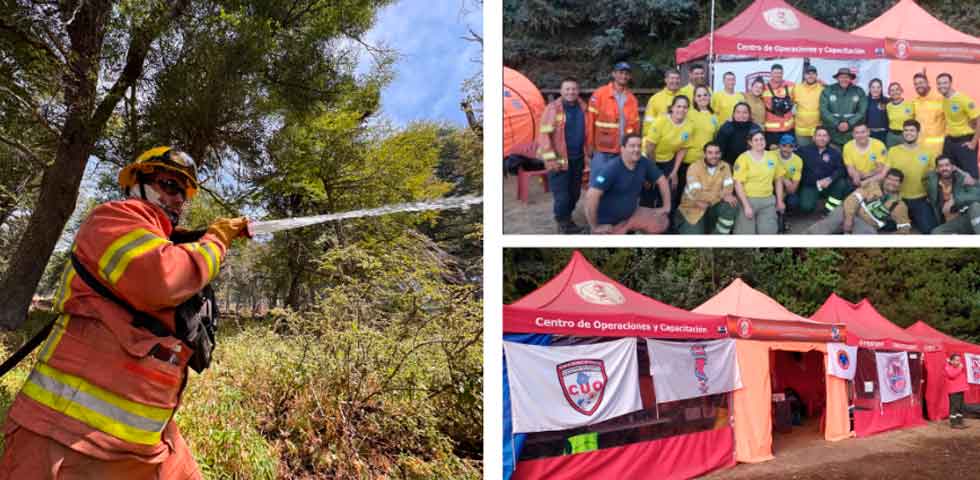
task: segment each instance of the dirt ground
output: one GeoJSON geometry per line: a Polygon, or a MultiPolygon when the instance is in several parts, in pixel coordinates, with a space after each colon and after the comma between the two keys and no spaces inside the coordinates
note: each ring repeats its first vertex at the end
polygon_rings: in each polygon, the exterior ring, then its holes
{"type": "MultiPolygon", "coordinates": [[[[509,176],[504,179],[503,234],[557,234],[556,225],[553,219],[551,194],[544,192],[540,178],[532,178],[530,184],[530,192],[527,205],[522,204],[517,198],[517,176],[509,176]]],[[[819,214],[814,214],[807,216],[792,216],[788,221],[790,234],[800,234],[811,225],[823,217],[819,214]]],[[[582,202],[581,198],[573,215],[573,221],[580,225],[586,225],[582,202]]]]}
{"type": "Polygon", "coordinates": [[[951,430],[946,422],[934,422],[922,427],[889,432],[865,438],[831,442],[823,441],[819,433],[812,428],[795,428],[793,434],[774,436],[774,460],[757,464],[739,464],[733,468],[717,472],[701,478],[713,480],[779,479],[808,480],[865,479],[902,480],[937,479],[955,480],[980,478],[980,424],[980,420],[966,419],[966,423],[970,428],[962,430],[951,430]]]}

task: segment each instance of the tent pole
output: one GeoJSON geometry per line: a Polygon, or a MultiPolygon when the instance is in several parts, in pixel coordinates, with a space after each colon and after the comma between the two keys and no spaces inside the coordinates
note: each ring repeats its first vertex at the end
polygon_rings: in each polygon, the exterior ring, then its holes
{"type": "Polygon", "coordinates": [[[709,52],[708,60],[709,66],[708,71],[710,75],[712,88],[716,88],[713,83],[714,75],[714,35],[715,13],[715,0],[712,0],[711,5],[710,21],[709,52]]]}

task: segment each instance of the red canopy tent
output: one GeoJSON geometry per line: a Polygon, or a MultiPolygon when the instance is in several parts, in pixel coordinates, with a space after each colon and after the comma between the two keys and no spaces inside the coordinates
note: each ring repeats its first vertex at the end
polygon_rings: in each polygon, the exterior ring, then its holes
{"type": "Polygon", "coordinates": [[[503,105],[503,128],[504,144],[503,153],[505,157],[510,154],[514,147],[523,144],[533,142],[538,130],[538,124],[546,106],[544,98],[537,87],[527,78],[519,72],[504,66],[503,105]]]}
{"type": "Polygon", "coordinates": [[[727,336],[726,316],[697,314],[665,304],[634,291],[605,276],[576,251],[565,269],[537,290],[510,305],[505,305],[503,315],[503,331],[507,333],[543,333],[580,336],[645,337],[691,339],[723,338],[727,336]]]}
{"type": "Polygon", "coordinates": [[[822,306],[811,316],[812,320],[827,323],[846,323],[848,331],[846,344],[859,347],[856,367],[854,409],[854,430],[858,438],[889,430],[924,425],[920,401],[921,395],[921,354],[927,344],[936,349],[936,344],[915,338],[880,314],[866,298],[856,305],[832,293],[822,306]],[[885,404],[880,402],[874,350],[893,350],[908,351],[914,393],[909,397],[885,404]],[[866,387],[874,387],[871,391],[866,387]]]}
{"type": "MultiPolygon", "coordinates": [[[[598,449],[570,455],[552,455],[516,461],[513,479],[648,478],[680,479],[695,477],[717,469],[734,465],[734,435],[729,419],[727,399],[722,407],[708,409],[709,396],[661,404],[655,402],[652,378],[643,366],[647,352],[644,346],[640,351],[640,386],[644,410],[613,421],[604,434],[616,437],[615,446],[605,447],[600,439],[598,449]],[[692,410],[698,413],[692,417],[701,420],[687,420],[692,410]]],[[[503,333],[550,334],[573,341],[602,341],[593,337],[642,337],[668,339],[715,339],[727,337],[726,316],[697,314],[656,301],[624,286],[601,273],[576,250],[567,266],[555,277],[533,292],[503,309],[503,333]]],[[[529,434],[523,448],[526,452],[535,441],[532,435],[547,435],[560,438],[563,432],[548,432],[540,434],[529,434]]],[[[597,432],[608,427],[596,425],[597,432]]],[[[505,417],[505,433],[509,419],[505,417]]]]}
{"type": "MultiPolygon", "coordinates": [[[[835,59],[869,59],[883,56],[883,41],[851,34],[830,27],[806,15],[782,0],[757,0],[737,16],[714,32],[714,55],[735,55],[761,58],[792,57],[828,58],[835,59]]],[[[710,48],[710,33],[677,50],[675,54],[677,65],[708,56],[710,48]]]]}
{"type": "MultiPolygon", "coordinates": [[[[920,320],[906,329],[908,333],[918,338],[924,339],[939,345],[941,349],[930,346],[925,353],[926,380],[925,385],[925,396],[927,407],[927,415],[930,420],[938,420],[948,417],[949,411],[949,402],[946,389],[947,381],[944,370],[946,357],[953,353],[971,353],[980,355],[980,346],[954,338],[932,327],[920,320]]],[[[970,384],[965,397],[967,403],[980,403],[980,385],[970,384]]]]}
{"type": "Polygon", "coordinates": [[[846,326],[839,324],[832,325],[810,320],[791,312],[778,302],[740,279],[736,280],[693,311],[699,313],[729,315],[729,330],[735,338],[743,388],[734,392],[734,422],[736,445],[736,458],[739,462],[756,463],[773,459],[773,447],[772,394],[789,386],[799,393],[808,406],[821,406],[826,413],[823,431],[825,440],[838,441],[851,436],[848,414],[847,380],[825,375],[825,368],[813,368],[802,372],[799,363],[788,360],[789,352],[800,352],[816,367],[826,365],[826,342],[842,341],[846,336],[846,326]]]}
{"type": "Polygon", "coordinates": [[[850,33],[884,40],[886,56],[893,59],[890,63],[890,80],[902,83],[906,98],[911,98],[915,91],[912,82],[914,74],[925,70],[934,89],[935,76],[946,71],[954,77],[954,88],[962,91],[976,100],[980,100],[980,83],[974,81],[980,59],[980,39],[956,30],[930,14],[913,0],[901,0],[879,17],[850,33]]]}

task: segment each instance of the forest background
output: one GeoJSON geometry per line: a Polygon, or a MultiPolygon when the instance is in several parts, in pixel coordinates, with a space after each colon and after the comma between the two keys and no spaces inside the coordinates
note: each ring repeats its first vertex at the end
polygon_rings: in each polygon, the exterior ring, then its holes
{"type": "MultiPolygon", "coordinates": [[[[562,77],[571,76],[579,79],[582,88],[595,88],[609,82],[612,65],[624,59],[633,65],[633,88],[662,88],[665,70],[674,66],[675,51],[710,31],[710,1],[699,0],[503,0],[503,64],[521,72],[542,89],[558,89],[562,77]]],[[[850,31],[874,19],[898,1],[894,0],[786,0],[792,6],[826,24],[845,31],[850,31]]],[[[934,16],[956,29],[980,37],[980,10],[976,1],[920,0],[919,4],[934,16]]],[[[751,4],[753,0],[717,0],[715,28],[722,26],[751,4]]]]}
{"type": "MultiPolygon", "coordinates": [[[[56,288],[76,228],[95,204],[121,197],[115,178],[118,169],[146,149],[163,144],[176,145],[197,160],[204,189],[190,204],[182,225],[201,229],[215,218],[244,215],[271,219],[337,212],[482,192],[482,1],[447,0],[451,27],[437,32],[442,41],[477,44],[474,58],[432,58],[426,65],[468,65],[473,74],[461,84],[428,84],[457,105],[459,122],[426,119],[396,124],[384,110],[383,91],[398,79],[403,43],[373,43],[371,32],[382,11],[397,4],[392,0],[154,0],[40,2],[9,0],[0,8],[0,293],[0,357],[6,357],[51,318],[47,300],[56,288]]],[[[479,478],[482,466],[482,207],[465,210],[391,215],[319,225],[233,245],[214,284],[223,313],[214,365],[201,375],[192,375],[176,420],[207,478],[479,478]]],[[[35,362],[30,358],[0,380],[0,417],[8,407],[35,362]]],[[[435,4],[418,13],[417,30],[435,15],[435,4]]]]}

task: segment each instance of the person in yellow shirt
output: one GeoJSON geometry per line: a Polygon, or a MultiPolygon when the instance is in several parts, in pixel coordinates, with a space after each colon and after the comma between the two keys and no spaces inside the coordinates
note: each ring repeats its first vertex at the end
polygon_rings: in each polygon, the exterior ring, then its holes
{"type": "Polygon", "coordinates": [[[888,168],[886,163],[887,153],[887,148],[884,143],[877,139],[871,137],[869,127],[865,124],[857,124],[852,131],[854,139],[845,144],[843,151],[843,160],[849,177],[854,188],[859,188],[865,183],[871,181],[879,181],[884,175],[888,168]]]}
{"type": "Polygon", "coordinates": [[[724,89],[715,91],[712,97],[711,107],[717,116],[720,124],[723,124],[732,118],[735,105],[745,100],[744,94],[735,91],[736,77],[733,72],[727,72],[723,75],[724,89]]]}
{"type": "Polygon", "coordinates": [[[931,89],[927,76],[923,72],[914,74],[914,83],[917,95],[912,101],[914,105],[914,118],[921,126],[918,143],[924,148],[930,151],[934,157],[942,153],[946,132],[945,117],[943,109],[943,96],[938,92],[931,89]]]}
{"type": "Polygon", "coordinates": [[[978,178],[978,167],[977,148],[980,131],[977,127],[980,112],[974,100],[962,92],[955,91],[952,87],[952,76],[947,73],[941,73],[937,78],[937,88],[944,98],[943,105],[946,124],[946,135],[943,148],[944,154],[952,158],[958,168],[970,174],[974,179],[978,178]]]}
{"type": "Polygon", "coordinates": [[[904,180],[901,187],[901,196],[907,207],[914,227],[921,233],[926,234],[930,233],[938,224],[935,214],[928,201],[926,189],[923,180],[928,172],[935,169],[935,154],[918,143],[921,126],[917,120],[907,120],[903,126],[903,144],[895,146],[888,150],[886,162],[889,167],[899,169],[904,175],[904,180]]]}
{"type": "MultiPolygon", "coordinates": [[[[799,197],[797,193],[801,182],[803,170],[803,159],[795,153],[796,141],[792,135],[786,134],[780,138],[777,159],[777,182],[781,182],[785,199],[786,211],[799,208],[799,197]]],[[[788,229],[783,211],[779,216],[779,233],[785,233],[788,229]]]]}
{"type": "MultiPolygon", "coordinates": [[[[675,69],[670,69],[665,74],[665,87],[650,98],[647,104],[644,114],[644,124],[651,123],[658,117],[667,113],[675,97],[682,94],[681,81],[681,73],[675,69]]],[[[687,95],[688,100],[692,99],[693,95],[687,95]]]]}
{"type": "Polygon", "coordinates": [[[889,124],[889,131],[887,137],[886,145],[888,148],[904,143],[903,136],[903,125],[906,120],[915,119],[914,103],[903,98],[903,89],[898,82],[892,82],[888,87],[889,101],[886,107],[889,124]]]}
{"type": "Polygon", "coordinates": [[[810,64],[805,70],[804,81],[793,90],[793,99],[796,106],[795,131],[798,145],[802,147],[811,144],[815,127],[821,124],[820,111],[820,98],[824,85],[818,81],[817,68],[810,64]]]}
{"type": "Polygon", "coordinates": [[[710,89],[706,86],[697,86],[695,90],[693,103],[694,108],[688,111],[688,118],[694,127],[689,149],[684,158],[684,164],[689,165],[701,160],[704,156],[703,146],[713,139],[720,126],[720,122],[711,106],[711,96],[710,89]]]}
{"type": "MultiPolygon", "coordinates": [[[[683,188],[679,180],[685,178],[687,166],[684,160],[690,146],[694,131],[694,123],[687,117],[690,104],[687,97],[678,94],[673,100],[669,108],[669,114],[657,117],[654,121],[644,123],[643,130],[643,150],[648,158],[654,161],[667,178],[671,189],[672,204],[675,208],[679,203],[680,192],[683,188]]],[[[655,192],[651,189],[646,191],[641,205],[647,207],[655,207],[657,198],[655,192]]]]}
{"type": "Polygon", "coordinates": [[[775,152],[766,151],[766,143],[765,134],[761,131],[753,131],[747,140],[750,148],[736,159],[733,171],[733,177],[735,181],[735,190],[741,207],[735,225],[735,234],[778,234],[778,213],[785,211],[782,182],[777,181],[779,171],[775,152]]]}
{"type": "Polygon", "coordinates": [[[761,77],[757,77],[751,84],[749,91],[744,94],[745,103],[749,105],[751,109],[752,122],[758,125],[763,126],[765,122],[766,110],[765,103],[762,97],[765,89],[765,82],[761,77]]]}
{"type": "Polygon", "coordinates": [[[680,89],[679,94],[686,96],[693,101],[695,89],[700,86],[707,86],[706,77],[706,70],[703,64],[693,64],[689,70],[689,83],[680,89]]]}

